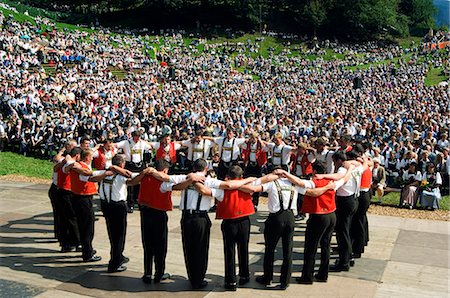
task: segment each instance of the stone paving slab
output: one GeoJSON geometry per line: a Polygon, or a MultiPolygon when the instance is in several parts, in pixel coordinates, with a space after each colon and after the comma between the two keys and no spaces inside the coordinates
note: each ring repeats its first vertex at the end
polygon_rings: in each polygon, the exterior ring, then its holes
{"type": "MultiPolygon", "coordinates": [[[[449,247],[450,223],[444,222],[369,215],[370,229],[370,242],[363,256],[349,272],[331,273],[328,283],[316,283],[312,285],[296,285],[294,278],[300,275],[303,256],[305,222],[296,223],[294,242],[293,276],[290,287],[285,291],[262,287],[254,281],[253,277],[262,274],[262,262],[264,254],[264,221],[267,216],[267,206],[260,206],[258,213],[252,217],[250,252],[250,267],[253,281],[236,292],[225,292],[223,286],[223,247],[219,221],[215,220],[211,214],[212,226],[207,279],[210,283],[203,291],[191,291],[187,280],[181,243],[180,226],[181,213],[176,209],[169,213],[169,243],[166,267],[173,279],[158,285],[146,285],[141,282],[143,255],[140,230],[140,216],[138,211],[129,215],[126,245],[124,254],[130,258],[127,271],[110,275],[106,271],[110,247],[104,219],[97,210],[98,219],[95,223],[94,247],[104,259],[97,263],[82,263],[79,253],[61,253],[53,238],[51,206],[47,195],[48,185],[0,181],[0,282],[0,297],[89,297],[148,296],[163,297],[176,295],[190,297],[219,297],[232,295],[238,297],[443,297],[449,297],[449,247]]],[[[278,282],[281,263],[281,245],[276,252],[276,260],[274,264],[274,285],[278,282]]],[[[178,207],[179,197],[174,197],[174,205],[178,207]]]]}

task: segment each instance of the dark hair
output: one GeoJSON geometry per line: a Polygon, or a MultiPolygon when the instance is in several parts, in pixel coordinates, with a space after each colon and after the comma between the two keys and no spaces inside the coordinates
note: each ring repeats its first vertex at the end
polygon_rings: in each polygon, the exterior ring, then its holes
{"type": "Polygon", "coordinates": [[[356,151],[354,152],[358,154],[358,156],[360,156],[364,153],[365,149],[363,146],[364,145],[358,144],[354,146],[352,151],[356,151]]]}
{"type": "Polygon", "coordinates": [[[326,172],[326,163],[321,161],[315,161],[312,165],[313,170],[318,174],[325,174],[326,172]]]}
{"type": "Polygon", "coordinates": [[[338,151],[334,153],[332,157],[334,159],[332,160],[338,161],[336,160],[346,161],[347,159],[346,153],[343,151],[338,151]]]}
{"type": "Polygon", "coordinates": [[[89,141],[90,143],[90,137],[89,136],[85,136],[81,138],[80,143],[81,144],[86,141],[89,141]]]}
{"type": "Polygon", "coordinates": [[[139,138],[141,135],[141,134],[139,130],[134,130],[136,131],[133,131],[131,135],[132,135],[132,137],[138,136],[139,138]]]}
{"type": "Polygon", "coordinates": [[[356,150],[352,150],[346,153],[347,160],[353,160],[357,159],[360,155],[356,150]]]}
{"type": "Polygon", "coordinates": [[[195,129],[195,136],[202,136],[204,133],[205,132],[201,129],[197,129],[196,131],[195,129]]]}
{"type": "Polygon", "coordinates": [[[75,147],[69,152],[71,153],[69,153],[71,157],[73,157],[81,153],[82,149],[79,147],[75,147]]]}
{"type": "Polygon", "coordinates": [[[157,159],[154,165],[156,170],[158,171],[162,171],[162,170],[170,168],[170,163],[163,159],[159,159],[158,161],[157,159]]]}
{"type": "Polygon", "coordinates": [[[346,142],[350,142],[351,138],[352,137],[348,134],[345,134],[341,136],[340,139],[346,142]]]}
{"type": "Polygon", "coordinates": [[[195,172],[204,171],[208,166],[208,165],[205,159],[201,158],[194,161],[193,166],[193,171],[195,172]]]}
{"type": "Polygon", "coordinates": [[[124,155],[119,154],[115,155],[112,159],[112,164],[116,166],[120,166],[125,160],[123,156],[124,155]]]}
{"type": "Polygon", "coordinates": [[[240,178],[243,176],[243,171],[241,167],[237,165],[234,165],[230,167],[227,172],[227,177],[231,179],[235,179],[240,178]]]}
{"type": "Polygon", "coordinates": [[[268,169],[268,173],[270,173],[278,169],[282,169],[281,165],[270,165],[269,167],[268,165],[267,171],[268,169]]]}

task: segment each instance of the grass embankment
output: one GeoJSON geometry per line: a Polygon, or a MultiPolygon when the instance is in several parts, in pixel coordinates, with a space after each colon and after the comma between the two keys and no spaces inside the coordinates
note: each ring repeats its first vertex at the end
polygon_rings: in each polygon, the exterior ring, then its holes
{"type": "Polygon", "coordinates": [[[46,160],[42,160],[34,158],[29,157],[25,157],[21,155],[9,152],[0,152],[0,176],[11,175],[16,175],[29,177],[43,179],[51,179],[53,171],[53,166],[51,162],[46,160]]]}

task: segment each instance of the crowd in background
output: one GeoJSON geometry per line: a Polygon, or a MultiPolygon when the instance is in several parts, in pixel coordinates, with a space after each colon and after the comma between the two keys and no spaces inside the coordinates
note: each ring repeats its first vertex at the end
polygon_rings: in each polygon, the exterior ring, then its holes
{"type": "MultiPolygon", "coordinates": [[[[23,154],[49,158],[69,140],[89,136],[93,145],[112,139],[116,142],[130,138],[132,131],[140,130],[142,139],[153,142],[169,132],[174,140],[188,140],[198,128],[215,137],[226,135],[226,127],[232,126],[238,137],[245,137],[256,131],[268,142],[276,132],[280,132],[287,144],[312,143],[321,136],[330,148],[338,147],[337,140],[344,135],[350,135],[354,142],[368,144],[368,151],[386,170],[386,185],[392,187],[403,186],[405,174],[413,162],[422,176],[431,162],[443,178],[443,187],[447,189],[450,169],[449,148],[449,115],[450,95],[448,81],[432,86],[425,86],[425,78],[432,69],[439,68],[448,74],[450,67],[450,48],[425,52],[421,44],[413,44],[407,49],[395,44],[381,45],[375,42],[348,44],[331,41],[318,42],[317,46],[307,49],[299,48],[303,55],[294,55],[289,47],[277,54],[270,50],[267,58],[254,54],[261,51],[259,41],[238,43],[211,43],[201,38],[190,44],[185,44],[182,33],[173,33],[152,37],[144,35],[117,35],[104,30],[91,32],[59,30],[45,31],[40,28],[53,25],[48,19],[36,17],[36,24],[21,23],[0,13],[0,150],[9,150],[23,154]],[[331,48],[334,55],[344,54],[343,58],[327,60],[320,58],[326,52],[325,47],[331,48]],[[128,74],[121,80],[112,71],[121,69],[128,74]],[[306,59],[307,55],[318,55],[316,60],[306,59]],[[150,44],[163,44],[162,48],[153,48],[150,44]],[[44,64],[54,68],[51,74],[44,64]],[[391,63],[381,63],[389,58],[391,63]]],[[[439,40],[450,41],[450,33],[438,32],[439,40]]],[[[427,37],[424,41],[434,40],[427,37]]]]}

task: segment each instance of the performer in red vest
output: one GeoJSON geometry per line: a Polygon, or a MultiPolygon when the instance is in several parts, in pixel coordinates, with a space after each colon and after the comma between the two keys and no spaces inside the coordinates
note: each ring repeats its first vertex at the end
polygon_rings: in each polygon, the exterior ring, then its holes
{"type": "Polygon", "coordinates": [[[94,194],[97,194],[97,190],[96,183],[89,181],[89,177],[93,174],[89,166],[92,162],[92,156],[93,152],[89,149],[82,149],[79,162],[74,162],[63,170],[67,172],[70,169],[70,177],[71,189],[73,194],[72,198],[72,204],[77,218],[78,226],[82,248],[82,257],[85,262],[93,262],[100,261],[101,257],[96,255],[92,245],[94,233],[94,220],[95,220],[92,201],[94,194]]]}
{"type": "MultiPolygon", "coordinates": [[[[244,175],[245,178],[250,177],[262,177],[262,167],[267,164],[267,152],[263,151],[264,145],[259,138],[259,134],[257,132],[253,132],[249,140],[241,145],[241,148],[243,152],[243,157],[245,170],[244,175]]],[[[256,192],[252,194],[252,199],[254,206],[256,212],[259,203],[259,199],[260,193],[256,192]]]]}
{"type": "MultiPolygon", "coordinates": [[[[302,208],[302,212],[309,213],[309,217],[306,230],[304,252],[304,263],[301,277],[296,278],[296,281],[301,284],[313,284],[314,280],[320,282],[326,282],[328,278],[328,272],[330,253],[330,244],[333,231],[336,224],[336,217],[335,212],[336,208],[335,197],[335,190],[342,186],[345,182],[349,180],[351,176],[351,170],[349,170],[344,178],[341,179],[334,184],[330,184],[331,179],[318,179],[314,176],[312,181],[316,189],[332,185],[333,187],[329,189],[325,192],[317,196],[311,189],[307,189],[305,195],[302,208]],[[319,243],[321,248],[321,260],[318,273],[314,277],[315,258],[319,243]]],[[[327,170],[326,164],[321,162],[315,162],[313,165],[313,174],[325,174],[327,170]]]]}
{"type": "Polygon", "coordinates": [[[114,144],[112,139],[107,139],[104,144],[99,147],[93,154],[93,164],[95,169],[100,170],[104,170],[108,168],[112,165],[112,158],[117,154],[117,150],[114,146],[113,144],[114,144]]]}
{"type": "MultiPolygon", "coordinates": [[[[299,143],[297,150],[291,159],[293,160],[291,171],[294,175],[300,178],[305,179],[309,179],[312,174],[312,164],[315,160],[315,156],[312,151],[314,149],[310,147],[305,143],[299,143]]],[[[301,212],[303,201],[304,196],[299,192],[297,202],[297,214],[294,219],[298,221],[306,218],[305,213],[301,212]]]]}
{"type": "Polygon", "coordinates": [[[177,161],[177,152],[175,152],[181,148],[181,144],[178,142],[172,142],[169,134],[163,134],[160,142],[151,142],[152,148],[156,150],[156,161],[161,160],[166,160],[172,167],[177,161]]]}
{"type": "MultiPolygon", "coordinates": [[[[171,190],[182,190],[191,184],[195,178],[191,175],[186,176],[182,175],[176,176],[170,176],[175,180],[179,181],[179,183],[163,182],[155,178],[154,175],[162,176],[166,177],[170,167],[170,163],[164,159],[158,159],[155,163],[156,170],[153,168],[148,168],[140,173],[138,176],[131,180],[131,185],[136,184],[140,182],[140,190],[138,198],[138,202],[140,207],[141,225],[141,234],[144,251],[144,274],[141,279],[145,283],[151,283],[152,279],[152,269],[153,261],[155,264],[155,273],[153,282],[158,283],[162,280],[170,278],[169,274],[165,272],[165,261],[167,252],[168,238],[168,219],[167,212],[172,210],[171,190]]],[[[197,181],[203,181],[198,179],[197,181]]]]}

